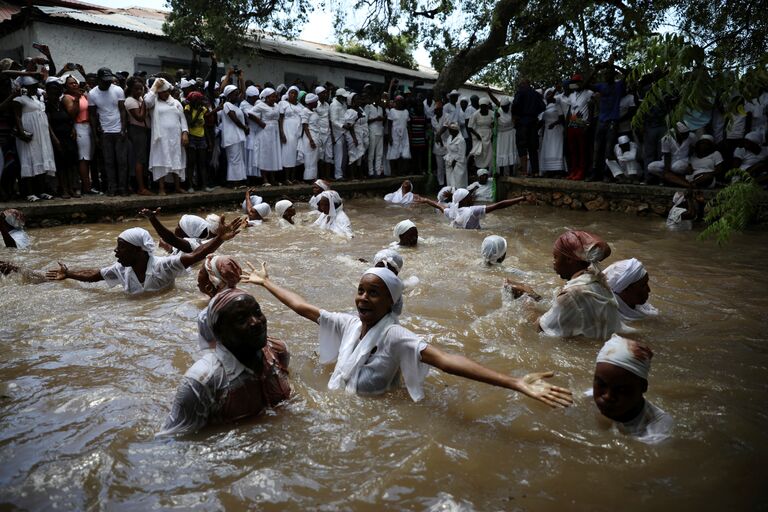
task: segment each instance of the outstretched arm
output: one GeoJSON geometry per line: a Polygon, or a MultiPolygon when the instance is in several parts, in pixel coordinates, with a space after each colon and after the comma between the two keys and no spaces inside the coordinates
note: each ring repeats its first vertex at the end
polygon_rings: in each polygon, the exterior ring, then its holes
{"type": "Polygon", "coordinates": [[[433,346],[429,345],[421,353],[421,361],[450,374],[496,386],[507,388],[524,394],[529,397],[544,403],[554,408],[562,408],[570,406],[573,402],[571,390],[547,384],[544,380],[553,376],[553,372],[532,373],[520,378],[508,376],[487,368],[468,358],[460,355],[446,353],[433,346]]]}
{"type": "Polygon", "coordinates": [[[75,271],[69,270],[67,266],[58,261],[59,269],[46,271],[46,280],[57,280],[72,279],[84,282],[96,282],[104,280],[102,275],[100,269],[86,269],[75,271]]]}
{"type": "Polygon", "coordinates": [[[188,241],[175,235],[176,234],[162,224],[156,216],[160,211],[159,207],[155,211],[145,208],[139,211],[139,215],[146,217],[150,222],[157,233],[164,242],[184,253],[192,253],[192,248],[188,241]]]}
{"type": "Polygon", "coordinates": [[[288,307],[301,316],[316,323],[319,323],[320,313],[320,308],[310,304],[298,294],[280,287],[270,280],[266,268],[266,263],[263,261],[261,270],[257,269],[248,261],[247,264],[251,270],[250,275],[243,275],[241,279],[242,281],[262,286],[281,302],[288,307]]]}
{"type": "Polygon", "coordinates": [[[219,229],[215,237],[209,241],[201,245],[196,249],[190,253],[181,255],[180,261],[184,267],[189,267],[202,260],[207,256],[215,251],[226,241],[231,239],[238,234],[241,228],[245,225],[246,221],[243,217],[239,217],[227,224],[223,215],[222,215],[219,229]]]}
{"type": "Polygon", "coordinates": [[[522,202],[526,200],[526,196],[518,196],[520,197],[505,200],[495,203],[486,206],[486,214],[494,211],[512,206],[522,202]]]}
{"type": "Polygon", "coordinates": [[[443,212],[446,207],[430,199],[423,197],[419,195],[414,195],[413,203],[426,204],[435,208],[443,212]]]}

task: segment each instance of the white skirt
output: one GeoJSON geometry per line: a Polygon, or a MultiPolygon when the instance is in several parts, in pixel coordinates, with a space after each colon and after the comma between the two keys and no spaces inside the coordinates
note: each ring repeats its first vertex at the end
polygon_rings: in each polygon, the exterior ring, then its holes
{"type": "Polygon", "coordinates": [[[91,128],[88,122],[84,123],[79,123],[75,124],[75,128],[77,137],[78,155],[79,160],[83,160],[90,161],[92,158],[93,145],[92,143],[91,128]]]}
{"type": "Polygon", "coordinates": [[[227,160],[227,181],[231,181],[233,182],[245,180],[246,179],[245,158],[245,141],[228,146],[225,149],[227,160]]]}
{"type": "Polygon", "coordinates": [[[281,171],[283,167],[282,156],[282,152],[277,121],[268,121],[265,128],[259,134],[256,142],[259,146],[258,163],[258,167],[261,173],[281,171]]]}
{"type": "Polygon", "coordinates": [[[515,139],[516,135],[515,129],[510,129],[512,130],[500,131],[497,134],[496,163],[498,167],[513,166],[518,164],[519,158],[517,151],[515,139]]]}

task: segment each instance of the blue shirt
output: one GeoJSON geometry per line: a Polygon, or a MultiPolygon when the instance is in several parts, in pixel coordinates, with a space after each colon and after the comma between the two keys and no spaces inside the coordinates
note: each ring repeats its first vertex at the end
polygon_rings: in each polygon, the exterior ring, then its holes
{"type": "Polygon", "coordinates": [[[620,111],[619,106],[621,98],[625,95],[625,84],[624,80],[619,80],[611,84],[607,83],[600,83],[594,84],[593,89],[600,94],[599,122],[607,122],[617,121],[620,117],[620,111]]]}

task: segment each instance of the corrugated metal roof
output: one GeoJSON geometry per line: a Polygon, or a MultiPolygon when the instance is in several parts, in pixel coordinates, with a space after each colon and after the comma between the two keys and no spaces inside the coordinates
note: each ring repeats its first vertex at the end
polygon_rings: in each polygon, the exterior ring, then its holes
{"type": "Polygon", "coordinates": [[[13,16],[21,12],[21,8],[13,5],[11,5],[5,2],[0,1],[0,23],[10,20],[13,16]]]}
{"type": "Polygon", "coordinates": [[[39,6],[35,7],[45,14],[55,18],[67,18],[86,23],[157,36],[164,36],[162,29],[164,18],[141,16],[134,14],[142,11],[138,9],[123,10],[119,9],[98,11],[94,10],[85,11],[64,7],[39,6]]]}

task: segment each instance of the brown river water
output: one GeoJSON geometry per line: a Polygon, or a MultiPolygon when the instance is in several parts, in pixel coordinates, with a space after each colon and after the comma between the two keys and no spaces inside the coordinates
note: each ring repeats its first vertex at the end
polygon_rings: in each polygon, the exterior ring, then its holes
{"type": "MultiPolygon", "coordinates": [[[[768,342],[764,320],[768,309],[768,280],[763,269],[768,242],[764,230],[737,236],[725,249],[695,239],[695,233],[669,233],[661,219],[521,206],[488,215],[480,231],[455,230],[428,207],[386,207],[381,200],[360,200],[346,204],[356,235],[350,242],[318,233],[309,226],[281,229],[275,221],[247,230],[219,250],[242,261],[268,261],[272,278],[327,310],[350,311],[364,259],[391,242],[393,224],[409,217],[417,223],[423,240],[417,249],[405,249],[402,277],[417,276],[421,282],[406,292],[403,324],[443,350],[463,353],[496,370],[518,375],[537,370],[556,370],[555,383],[572,388],[576,403],[568,410],[554,410],[508,391],[433,371],[425,382],[426,399],[414,404],[403,389],[381,398],[361,398],[326,389],[331,369],[320,365],[315,352],[318,326],[297,316],[259,288],[251,287],[269,320],[269,333],[289,342],[294,397],[278,409],[231,428],[216,427],[184,438],[155,438],[184,372],[198,357],[195,317],[205,303],[193,274],[178,280],[172,290],[137,298],[126,297],[119,288],[73,282],[31,284],[17,276],[0,279],[0,509],[59,510],[454,510],[751,510],[768,508],[768,494],[758,466],[767,455],[768,342]],[[501,283],[504,276],[519,276],[548,298],[562,282],[551,269],[551,243],[567,227],[600,233],[614,248],[608,263],[632,256],[642,260],[650,272],[651,300],[662,316],[641,325],[637,337],[650,343],[655,353],[647,397],[674,417],[673,437],[657,446],[645,445],[606,428],[588,395],[599,341],[550,339],[538,334],[523,304],[502,302],[501,283]],[[504,268],[484,268],[479,255],[480,241],[490,233],[505,236],[510,246],[504,268]]],[[[150,228],[143,218],[120,224],[95,224],[32,230],[33,249],[23,253],[0,249],[0,257],[41,271],[60,259],[73,268],[108,266],[119,231],[137,225],[150,228]]],[[[166,225],[174,225],[179,216],[163,216],[166,225]]]]}

